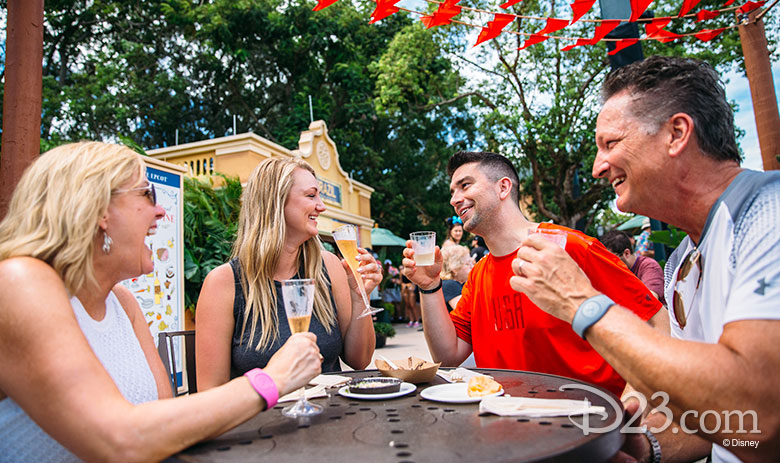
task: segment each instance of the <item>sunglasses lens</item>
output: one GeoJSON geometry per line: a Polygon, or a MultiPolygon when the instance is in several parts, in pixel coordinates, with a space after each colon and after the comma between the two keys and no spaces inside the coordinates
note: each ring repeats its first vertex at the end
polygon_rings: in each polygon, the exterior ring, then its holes
{"type": "Polygon", "coordinates": [[[681,328],[685,327],[687,320],[687,316],[685,310],[686,305],[691,307],[700,283],[702,272],[702,266],[701,255],[698,249],[693,249],[685,258],[677,274],[673,295],[673,310],[675,318],[681,328]]]}
{"type": "Polygon", "coordinates": [[[156,191],[155,188],[154,184],[150,184],[151,188],[151,199],[153,204],[156,205],[157,205],[156,191]]]}
{"type": "Polygon", "coordinates": [[[684,329],[686,322],[686,318],[682,296],[676,291],[674,291],[673,310],[675,318],[680,327],[684,329]]]}

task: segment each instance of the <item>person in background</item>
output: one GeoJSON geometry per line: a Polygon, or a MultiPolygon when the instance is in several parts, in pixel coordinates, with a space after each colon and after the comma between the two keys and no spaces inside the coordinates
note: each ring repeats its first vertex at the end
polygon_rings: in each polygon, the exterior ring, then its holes
{"type": "Polygon", "coordinates": [[[474,236],[472,243],[472,248],[470,254],[475,263],[479,262],[482,258],[489,254],[489,252],[486,247],[484,240],[481,236],[474,236]]]}
{"type": "Polygon", "coordinates": [[[384,278],[381,284],[382,288],[382,296],[383,302],[393,304],[394,308],[394,322],[400,323],[404,322],[405,316],[401,295],[401,276],[399,270],[393,266],[391,259],[385,259],[384,264],[384,278]]]}
{"type": "Polygon", "coordinates": [[[441,250],[442,258],[442,267],[441,274],[443,295],[448,311],[454,310],[461,297],[462,288],[468,277],[469,271],[473,268],[475,263],[473,258],[469,254],[468,249],[462,246],[451,246],[441,250]]]}
{"type": "Polygon", "coordinates": [[[459,245],[464,233],[462,220],[457,216],[452,216],[446,220],[448,227],[447,236],[442,244],[442,248],[454,245],[459,245]]]}
{"type": "MultiPolygon", "coordinates": [[[[667,397],[647,404],[657,408],[642,422],[632,420],[636,429],[643,423],[649,427],[646,433],[627,434],[620,461],[693,461],[708,456],[715,463],[744,461],[780,462],[780,270],[780,171],[758,172],[740,168],[741,157],[736,140],[733,113],[720,78],[710,65],[695,59],[654,56],[610,72],[602,86],[603,105],[596,123],[597,153],[591,173],[613,185],[619,210],[654,217],[688,233],[669,259],[672,268],[665,295],[670,306],[671,338],[649,329],[618,302],[612,302],[591,285],[575,261],[542,240],[529,238],[517,253],[511,285],[529,296],[541,309],[568,324],[577,320],[578,332],[648,399],[661,390],[667,397]]],[[[635,399],[626,404],[627,412],[639,412],[635,399]]]]}
{"type": "Polygon", "coordinates": [[[441,250],[436,251],[434,265],[416,267],[410,240],[404,250],[404,272],[411,281],[417,284],[421,293],[425,337],[434,361],[446,366],[459,366],[472,352],[478,368],[501,368],[540,372],[576,378],[599,385],[619,395],[624,391],[625,382],[606,361],[572,330],[570,325],[553,319],[537,307],[523,294],[512,289],[508,281],[513,274],[511,264],[527,233],[537,231],[564,239],[565,250],[582,263],[593,282],[631,307],[636,317],[668,333],[668,321],[660,303],[635,276],[595,239],[574,230],[553,224],[531,222],[524,216],[519,204],[519,180],[515,168],[507,158],[496,153],[480,152],[457,152],[450,159],[447,170],[450,177],[451,205],[463,220],[465,229],[484,238],[491,252],[471,269],[456,308],[449,314],[441,290],[441,250]]]}
{"type": "MultiPolygon", "coordinates": [[[[316,335],[319,348],[323,357],[322,370],[326,372],[341,371],[340,356],[352,369],[363,369],[370,361],[376,343],[371,317],[356,318],[366,308],[348,264],[321,247],[317,219],[325,209],[313,168],[301,159],[268,158],[258,164],[250,176],[243,192],[237,234],[231,260],[211,271],[204,281],[197,305],[196,334],[196,356],[198,389],[204,390],[224,383],[255,367],[262,368],[291,334],[285,311],[280,282],[289,279],[308,278],[316,280],[315,300],[309,330],[316,335]]],[[[370,293],[381,280],[381,269],[369,252],[359,248],[359,271],[362,275],[366,292],[370,293]]]]}
{"type": "Polygon", "coordinates": [[[0,225],[0,371],[0,460],[16,462],[159,461],[208,437],[217,435],[274,406],[278,397],[300,388],[320,372],[320,358],[313,334],[305,333],[291,337],[262,370],[256,369],[213,390],[172,399],[172,390],[146,321],[135,296],[119,282],[155,271],[151,250],[144,244],[166,212],[156,201],[155,186],[147,181],[143,157],[126,147],[95,142],[62,145],[41,155],[23,174],[11,198],[8,213],[0,225]]]}
{"type": "Polygon", "coordinates": [[[401,294],[406,313],[409,319],[408,326],[409,327],[419,328],[421,324],[421,311],[418,300],[417,286],[413,283],[403,274],[404,267],[402,264],[401,269],[401,279],[402,283],[401,288],[401,294]]]}
{"type": "Polygon", "coordinates": [[[665,305],[664,290],[664,273],[657,261],[649,257],[639,256],[634,253],[630,237],[624,232],[617,230],[611,230],[600,237],[599,239],[609,251],[616,255],[645,285],[653,294],[657,298],[665,305]]]}
{"type": "Polygon", "coordinates": [[[642,225],[641,233],[637,236],[635,247],[635,251],[638,255],[653,258],[654,256],[654,251],[653,244],[649,240],[651,232],[651,226],[649,218],[645,218],[642,225]]]}

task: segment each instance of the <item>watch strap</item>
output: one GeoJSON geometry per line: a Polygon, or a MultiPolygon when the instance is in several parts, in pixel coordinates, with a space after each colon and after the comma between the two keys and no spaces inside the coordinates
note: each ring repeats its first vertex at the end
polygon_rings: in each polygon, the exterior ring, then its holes
{"type": "Polygon", "coordinates": [[[443,284],[441,279],[440,278],[438,285],[431,289],[425,289],[419,288],[420,293],[425,294],[432,294],[440,290],[441,289],[443,284]]]}
{"type": "Polygon", "coordinates": [[[572,328],[581,338],[585,339],[585,331],[602,318],[609,308],[615,304],[610,298],[602,294],[595,296],[587,299],[579,306],[572,320],[572,328]]]}
{"type": "Polygon", "coordinates": [[[267,405],[266,409],[272,408],[277,404],[279,397],[278,389],[272,378],[260,368],[255,368],[248,371],[243,375],[249,379],[250,383],[255,390],[265,401],[267,405]]]}
{"type": "Polygon", "coordinates": [[[650,463],[661,463],[662,457],[661,448],[659,443],[657,439],[651,431],[645,426],[643,426],[642,430],[644,434],[647,438],[650,444],[651,450],[650,463]]]}

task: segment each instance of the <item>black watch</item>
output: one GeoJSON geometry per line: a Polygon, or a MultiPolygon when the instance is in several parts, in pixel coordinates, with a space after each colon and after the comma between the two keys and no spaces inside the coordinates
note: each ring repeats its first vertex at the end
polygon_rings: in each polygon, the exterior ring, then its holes
{"type": "Polygon", "coordinates": [[[432,294],[438,291],[442,288],[442,282],[441,278],[438,284],[438,285],[431,289],[425,289],[419,288],[420,293],[425,294],[432,294]]]}

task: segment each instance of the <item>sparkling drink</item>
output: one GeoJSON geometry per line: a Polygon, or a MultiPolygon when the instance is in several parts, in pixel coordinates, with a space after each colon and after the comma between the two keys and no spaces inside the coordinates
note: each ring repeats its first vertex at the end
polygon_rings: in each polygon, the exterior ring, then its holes
{"type": "MultiPolygon", "coordinates": [[[[282,296],[289,326],[292,334],[308,331],[313,307],[315,292],[315,279],[292,279],[282,281],[282,296]]],[[[304,417],[316,415],[323,411],[323,406],[307,401],[305,395],[305,388],[300,388],[301,399],[291,406],[282,410],[282,414],[289,417],[304,417]]]]}
{"type": "Polygon", "coordinates": [[[288,317],[288,321],[290,328],[292,334],[307,332],[309,329],[311,315],[306,316],[300,316],[288,317]]]}
{"type": "Polygon", "coordinates": [[[356,259],[358,253],[356,240],[336,240],[336,243],[345,260],[353,271],[357,271],[358,263],[359,263],[356,259]]]}
{"type": "Polygon", "coordinates": [[[359,263],[357,259],[358,254],[357,241],[357,228],[352,225],[344,225],[333,231],[333,236],[340,251],[350,268],[358,285],[358,289],[366,307],[364,311],[357,318],[366,317],[385,309],[380,308],[374,308],[370,306],[368,298],[366,294],[362,277],[358,271],[359,263]]]}

